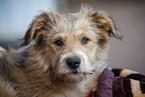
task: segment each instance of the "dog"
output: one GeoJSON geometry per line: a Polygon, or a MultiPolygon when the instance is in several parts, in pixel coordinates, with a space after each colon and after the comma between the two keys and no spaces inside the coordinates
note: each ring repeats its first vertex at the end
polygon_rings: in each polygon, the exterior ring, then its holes
{"type": "Polygon", "coordinates": [[[114,37],[117,39],[121,39],[122,37],[115,24],[113,20],[106,12],[99,10],[94,9],[83,5],[78,13],[71,13],[64,15],[51,11],[52,12],[43,12],[34,19],[30,25],[23,39],[25,41],[21,44],[21,48],[17,49],[18,50],[12,49],[8,50],[3,53],[0,58],[0,93],[1,97],[86,97],[88,93],[92,90],[97,87],[97,83],[99,76],[107,64],[106,60],[108,55],[110,37],[114,37]]]}

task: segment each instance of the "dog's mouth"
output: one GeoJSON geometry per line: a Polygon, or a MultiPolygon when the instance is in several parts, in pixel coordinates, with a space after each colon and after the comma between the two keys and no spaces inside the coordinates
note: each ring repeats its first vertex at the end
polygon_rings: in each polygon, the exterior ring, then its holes
{"type": "Polygon", "coordinates": [[[74,70],[76,71],[73,71],[66,74],[69,74],[76,75],[76,76],[80,74],[85,75],[83,76],[88,75],[92,75],[94,73],[92,72],[81,72],[74,70]]]}
{"type": "Polygon", "coordinates": [[[73,70],[73,71],[66,73],[61,73],[56,75],[57,79],[58,79],[64,82],[72,83],[81,81],[87,77],[88,76],[93,74],[93,72],[80,72],[76,70],[73,70]]]}
{"type": "Polygon", "coordinates": [[[97,71],[94,69],[89,72],[85,71],[87,72],[84,72],[78,69],[71,69],[70,72],[66,73],[68,74],[72,74],[76,75],[80,74],[87,75],[91,75],[95,72],[97,71]]]}
{"type": "Polygon", "coordinates": [[[75,69],[71,69],[71,72],[67,73],[69,74],[77,74],[75,75],[82,73],[80,72],[79,71],[75,69]]]}
{"type": "Polygon", "coordinates": [[[57,76],[59,80],[60,79],[61,81],[68,82],[77,82],[83,80],[86,76],[84,74],[77,72],[70,72],[72,73],[60,74],[61,75],[57,76]]]}

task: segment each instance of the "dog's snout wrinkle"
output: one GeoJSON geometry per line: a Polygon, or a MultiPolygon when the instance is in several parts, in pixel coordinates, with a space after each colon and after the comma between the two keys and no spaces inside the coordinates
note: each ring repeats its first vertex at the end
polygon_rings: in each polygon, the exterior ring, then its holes
{"type": "Polygon", "coordinates": [[[71,57],[70,57],[66,60],[66,64],[67,64],[69,68],[73,69],[77,69],[81,63],[81,59],[79,57],[75,56],[71,57]]]}

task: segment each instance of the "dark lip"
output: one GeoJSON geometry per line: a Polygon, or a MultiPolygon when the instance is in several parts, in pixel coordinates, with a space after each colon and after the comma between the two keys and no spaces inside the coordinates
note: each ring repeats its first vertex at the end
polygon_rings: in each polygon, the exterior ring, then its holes
{"type": "Polygon", "coordinates": [[[74,74],[79,74],[80,72],[79,71],[75,69],[76,70],[72,69],[71,68],[71,73],[74,74]]]}
{"type": "Polygon", "coordinates": [[[96,70],[92,70],[92,72],[82,72],[76,69],[74,70],[75,69],[71,69],[70,73],[69,71],[68,74],[71,74],[80,75],[78,74],[89,75],[87,74],[92,75],[95,71],[96,70]]]}
{"type": "Polygon", "coordinates": [[[74,74],[78,74],[80,72],[76,71],[71,72],[74,74]]]}
{"type": "Polygon", "coordinates": [[[73,72],[69,72],[68,74],[72,74],[77,75],[81,74],[86,75],[92,75],[94,73],[92,72],[84,72],[72,71],[73,72]]]}
{"type": "Polygon", "coordinates": [[[72,74],[76,75],[83,74],[83,73],[76,70],[75,70],[68,72],[68,74],[72,74]]]}
{"type": "Polygon", "coordinates": [[[68,73],[68,74],[72,74],[77,75],[81,74],[85,75],[86,73],[85,72],[73,71],[68,73]]]}

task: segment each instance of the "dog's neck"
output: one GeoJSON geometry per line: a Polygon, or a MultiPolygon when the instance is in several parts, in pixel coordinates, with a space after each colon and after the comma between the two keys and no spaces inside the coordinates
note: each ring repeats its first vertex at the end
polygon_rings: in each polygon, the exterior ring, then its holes
{"type": "MultiPolygon", "coordinates": [[[[97,87],[97,83],[99,75],[99,73],[98,72],[94,72],[91,76],[91,74],[87,76],[88,77],[83,79],[83,80],[76,82],[66,82],[62,80],[59,79],[52,74],[53,73],[49,74],[50,73],[46,72],[41,75],[34,74],[36,75],[34,76],[28,76],[31,78],[27,78],[32,81],[29,82],[31,85],[28,85],[32,92],[34,89],[34,93],[36,93],[35,90],[37,87],[35,87],[35,86],[39,85],[41,87],[39,87],[40,89],[38,90],[42,90],[44,92],[44,96],[46,94],[47,96],[47,90],[52,91],[51,93],[55,92],[54,93],[49,95],[53,95],[55,96],[53,97],[57,97],[57,95],[54,95],[54,94],[58,94],[60,95],[62,94],[67,96],[65,97],[74,97],[72,96],[68,96],[70,95],[74,95],[72,94],[77,93],[78,97],[84,97],[84,95],[86,95],[93,89],[97,87]],[[31,82],[33,83],[31,84],[30,82],[31,82]],[[33,77],[35,78],[32,78],[33,77]],[[34,84],[34,87],[33,86],[34,84]],[[30,87],[31,86],[33,87],[30,87]]],[[[31,71],[29,75],[33,75],[33,72],[35,72],[35,71],[31,71]]],[[[40,92],[38,91],[37,91],[38,93],[40,92]]],[[[38,74],[40,74],[39,72],[38,74]]]]}
{"type": "MultiPolygon", "coordinates": [[[[95,72],[91,74],[89,74],[86,76],[87,77],[77,82],[67,82],[60,80],[59,80],[56,78],[55,80],[51,80],[53,84],[57,86],[60,90],[58,91],[64,90],[68,90],[69,93],[72,93],[69,91],[76,91],[76,93],[84,94],[85,96],[91,91],[95,89],[96,90],[97,90],[97,86],[99,75],[100,77],[100,72],[95,72]]],[[[80,97],[85,97],[83,96],[77,96],[80,97]]]]}

